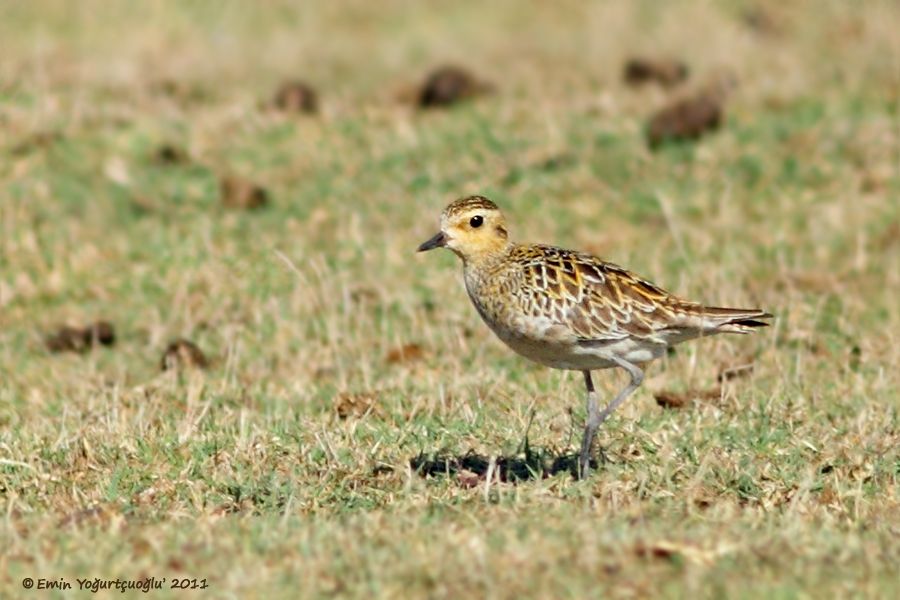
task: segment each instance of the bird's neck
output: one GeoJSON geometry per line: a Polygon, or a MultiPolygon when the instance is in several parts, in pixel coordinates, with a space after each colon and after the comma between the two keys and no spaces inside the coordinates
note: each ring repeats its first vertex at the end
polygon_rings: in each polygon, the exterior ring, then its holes
{"type": "Polygon", "coordinates": [[[514,246],[514,244],[505,239],[499,239],[490,244],[479,247],[477,251],[465,254],[460,254],[466,270],[475,270],[479,271],[491,268],[507,259],[514,246]]]}

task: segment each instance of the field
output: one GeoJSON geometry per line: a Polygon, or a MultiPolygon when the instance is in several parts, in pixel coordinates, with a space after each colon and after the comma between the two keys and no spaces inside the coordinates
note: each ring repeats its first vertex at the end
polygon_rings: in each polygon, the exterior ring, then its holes
{"type": "MultiPolygon", "coordinates": [[[[745,2],[377,3],[120,3],[4,2],[0,17],[0,597],[78,597],[76,578],[168,579],[151,597],[847,597],[900,596],[900,53],[897,2],[745,2]],[[440,210],[457,196],[488,195],[508,214],[514,238],[590,250],[684,296],[715,305],[762,306],[777,316],[773,327],[751,336],[719,337],[686,345],[651,367],[640,391],[602,427],[599,437],[608,461],[582,482],[563,468],[577,445],[584,413],[581,375],[534,366],[505,348],[480,321],[463,290],[459,261],[450,252],[414,253],[437,229],[440,210]],[[627,86],[620,75],[627,57],[644,53],[682,58],[691,68],[685,91],[726,70],[737,77],[722,127],[697,141],[649,150],[643,136],[647,117],[681,91],[627,86]],[[410,100],[429,68],[449,62],[464,65],[494,86],[494,92],[446,109],[418,110],[410,100]],[[62,324],[83,326],[99,319],[115,326],[116,343],[79,352],[50,352],[44,338],[62,324]],[[308,80],[321,94],[318,115],[285,114],[266,105],[278,83],[293,76],[308,80]],[[219,179],[230,174],[265,187],[269,204],[250,210],[222,206],[219,179]],[[159,368],[164,350],[176,338],[192,339],[209,357],[209,368],[159,368]],[[25,590],[24,578],[70,582],[71,592],[25,590]],[[206,580],[205,591],[168,589],[175,578],[206,580]]],[[[604,398],[624,384],[623,372],[594,374],[604,398]]]]}

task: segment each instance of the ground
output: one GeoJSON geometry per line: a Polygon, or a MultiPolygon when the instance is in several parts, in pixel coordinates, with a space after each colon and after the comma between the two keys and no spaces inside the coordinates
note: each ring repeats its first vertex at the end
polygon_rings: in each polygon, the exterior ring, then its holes
{"type": "MultiPolygon", "coordinates": [[[[894,2],[453,3],[228,3],[108,3],[6,3],[0,13],[0,510],[0,596],[28,598],[23,579],[141,578],[206,580],[209,597],[583,597],[587,595],[693,597],[892,597],[900,593],[900,394],[900,109],[900,5],[894,2]],[[692,341],[650,368],[643,388],[603,426],[599,437],[608,460],[586,481],[576,481],[566,469],[584,418],[582,376],[532,365],[505,349],[478,319],[462,288],[460,266],[449,251],[415,255],[417,245],[435,232],[443,205],[471,192],[485,194],[506,210],[513,238],[590,250],[686,297],[717,305],[760,306],[776,314],[774,326],[757,334],[692,341]],[[644,126],[654,110],[724,71],[737,77],[722,127],[695,142],[647,149],[644,126]],[[431,67],[458,62],[494,85],[494,92],[447,109],[415,110],[414,89],[431,67]],[[675,56],[692,71],[683,89],[629,88],[621,79],[623,63],[634,54],[675,56]],[[49,352],[44,337],[61,324],[85,325],[100,319],[115,326],[116,344],[79,352],[49,352]],[[284,114],[267,105],[280,81],[303,78],[320,93],[318,115],[284,114]],[[219,179],[240,176],[264,188],[268,203],[253,210],[222,206],[219,179]],[[190,339],[209,357],[209,368],[159,369],[164,350],[176,338],[190,339]]],[[[606,370],[594,378],[606,397],[624,384],[624,374],[606,370]]],[[[163,588],[154,598],[201,593],[163,588]]]]}

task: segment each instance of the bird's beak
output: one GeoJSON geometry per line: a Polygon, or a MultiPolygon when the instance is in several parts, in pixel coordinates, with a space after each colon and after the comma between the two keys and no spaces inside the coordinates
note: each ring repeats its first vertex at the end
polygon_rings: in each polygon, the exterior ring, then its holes
{"type": "Polygon", "coordinates": [[[422,252],[445,246],[447,240],[445,235],[443,232],[439,232],[428,240],[420,245],[417,250],[418,252],[422,252]]]}

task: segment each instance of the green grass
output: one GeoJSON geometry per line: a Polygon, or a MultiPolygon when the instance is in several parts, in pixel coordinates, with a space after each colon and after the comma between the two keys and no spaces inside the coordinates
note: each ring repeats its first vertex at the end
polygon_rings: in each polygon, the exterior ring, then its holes
{"type": "MultiPolygon", "coordinates": [[[[242,5],[115,5],[82,12],[66,2],[0,7],[5,62],[0,67],[0,589],[2,597],[27,597],[22,578],[206,578],[208,597],[461,597],[697,596],[702,597],[894,597],[900,590],[900,423],[900,308],[900,129],[895,4],[802,3],[777,9],[785,27],[779,38],[752,32],[739,20],[743,3],[541,5],[462,3],[450,8],[352,3],[300,10],[278,2],[259,12],[242,5]],[[448,201],[481,192],[505,208],[514,238],[588,249],[675,291],[710,304],[759,305],[778,315],[775,326],[752,337],[718,338],[687,345],[651,368],[645,386],[603,428],[599,437],[610,460],[586,482],[551,468],[554,459],[575,449],[584,412],[580,376],[531,365],[495,341],[465,298],[457,259],[449,253],[414,254],[448,201]],[[691,63],[693,85],[724,64],[741,79],[723,129],[692,145],[672,145],[650,154],[643,140],[644,119],[667,99],[661,90],[630,91],[618,80],[624,57],[642,51],[674,52],[691,63]],[[418,113],[396,99],[432,65],[450,60],[466,63],[497,84],[497,93],[447,111],[418,113]],[[42,336],[60,323],[86,324],[101,317],[116,325],[117,344],[82,354],[49,354],[42,336]],[[260,107],[282,77],[306,76],[320,89],[324,108],[318,117],[282,116],[260,107]],[[270,206],[246,213],[221,207],[217,179],[227,172],[249,177],[269,190],[270,206]],[[208,371],[159,372],[162,350],[177,336],[195,340],[214,360],[208,371]],[[754,369],[680,410],[657,407],[652,394],[664,390],[704,396],[723,369],[751,363],[754,369]],[[437,468],[443,459],[516,465],[524,479],[512,480],[437,468]],[[166,142],[188,151],[187,164],[158,165],[153,152],[166,142]],[[392,361],[391,352],[416,343],[422,356],[392,361]],[[159,91],[165,81],[185,90],[174,96],[159,91]]],[[[594,378],[603,394],[613,394],[625,376],[607,371],[594,378]]],[[[165,590],[157,598],[202,593],[165,590]]]]}

